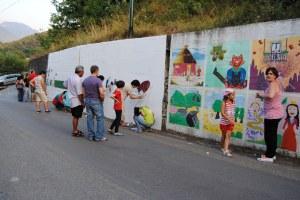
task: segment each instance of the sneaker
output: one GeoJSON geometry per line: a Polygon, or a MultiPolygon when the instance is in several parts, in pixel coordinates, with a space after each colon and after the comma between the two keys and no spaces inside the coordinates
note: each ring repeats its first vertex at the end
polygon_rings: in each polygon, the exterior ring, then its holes
{"type": "Polygon", "coordinates": [[[262,158],[257,158],[258,161],[265,162],[274,162],[274,159],[272,158],[264,157],[260,157],[262,158]]]}
{"type": "Polygon", "coordinates": [[[124,134],[119,132],[117,132],[112,135],[116,136],[124,136],[124,134]]]}
{"type": "Polygon", "coordinates": [[[112,129],[108,129],[107,131],[112,134],[113,134],[113,130],[112,129]]]}
{"type": "Polygon", "coordinates": [[[109,140],[105,137],[104,137],[98,141],[102,141],[103,143],[103,141],[107,141],[109,140]]]}
{"type": "Polygon", "coordinates": [[[137,132],[138,129],[135,127],[134,127],[129,130],[137,132]]]}
{"type": "Polygon", "coordinates": [[[232,154],[228,151],[224,151],[223,155],[224,153],[224,156],[231,157],[232,157],[232,154]]]}
{"type": "Polygon", "coordinates": [[[144,132],[143,131],[143,129],[140,129],[139,131],[139,129],[135,132],[140,133],[144,132]]]}

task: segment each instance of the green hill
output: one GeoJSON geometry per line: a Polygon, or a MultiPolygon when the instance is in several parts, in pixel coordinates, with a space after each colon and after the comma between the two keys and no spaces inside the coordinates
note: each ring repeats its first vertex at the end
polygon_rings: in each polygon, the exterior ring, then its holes
{"type": "MultiPolygon", "coordinates": [[[[140,37],[192,31],[199,31],[212,28],[247,24],[251,23],[294,18],[300,18],[300,1],[294,0],[255,0],[257,1],[246,0],[241,1],[231,0],[135,0],[134,15],[134,37],[140,37]]],[[[31,58],[37,57],[58,50],[82,44],[121,39],[127,37],[128,23],[128,1],[120,0],[87,0],[83,1],[77,0],[65,0],[61,3],[54,1],[59,12],[53,16],[52,20],[53,28],[47,32],[28,37],[16,42],[1,44],[0,49],[22,53],[24,57],[31,58]]]]}

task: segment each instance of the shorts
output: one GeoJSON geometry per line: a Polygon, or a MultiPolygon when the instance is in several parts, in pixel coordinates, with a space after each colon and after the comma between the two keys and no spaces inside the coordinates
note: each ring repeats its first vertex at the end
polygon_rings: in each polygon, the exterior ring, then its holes
{"type": "Polygon", "coordinates": [[[36,101],[39,102],[48,102],[48,99],[44,91],[37,91],[39,92],[35,92],[36,96],[36,101]]]}
{"type": "Polygon", "coordinates": [[[82,116],[82,115],[84,108],[82,105],[78,105],[80,106],[77,106],[73,108],[71,108],[71,113],[74,118],[81,118],[82,116]]]}
{"type": "Polygon", "coordinates": [[[229,125],[220,124],[220,128],[222,132],[226,132],[231,131],[232,132],[234,128],[234,124],[227,124],[229,125]]]}

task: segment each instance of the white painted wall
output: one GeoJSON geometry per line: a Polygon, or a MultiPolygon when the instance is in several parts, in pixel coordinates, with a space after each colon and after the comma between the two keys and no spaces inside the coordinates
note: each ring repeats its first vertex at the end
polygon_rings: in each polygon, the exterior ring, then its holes
{"type": "MultiPolygon", "coordinates": [[[[166,43],[166,36],[160,36],[156,37],[123,40],[85,45],[49,54],[49,65],[48,63],[49,73],[49,80],[66,80],[74,71],[75,66],[79,64],[85,66],[85,78],[90,74],[89,70],[91,65],[98,65],[100,68],[100,73],[105,76],[106,79],[110,77],[119,80],[123,80],[129,84],[132,80],[137,79],[141,82],[148,79],[151,83],[150,88],[146,94],[144,101],[145,105],[149,106],[155,115],[156,122],[153,128],[160,130],[161,128],[162,116],[162,104],[164,89],[165,57],[166,43]]],[[[107,98],[105,99],[104,106],[105,116],[109,118],[114,118],[115,114],[113,108],[113,101],[109,97],[108,90],[107,92],[107,98]]],[[[128,98],[125,103],[125,113],[126,121],[132,122],[133,110],[132,100],[131,102],[128,98]]],[[[50,96],[52,97],[62,90],[50,86],[50,96]]]]}

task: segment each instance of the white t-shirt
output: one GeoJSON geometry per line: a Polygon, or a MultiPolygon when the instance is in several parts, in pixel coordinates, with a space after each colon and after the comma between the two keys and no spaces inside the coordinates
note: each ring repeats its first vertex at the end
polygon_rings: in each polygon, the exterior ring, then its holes
{"type": "Polygon", "coordinates": [[[81,105],[81,103],[78,97],[79,95],[83,94],[82,89],[82,80],[77,74],[73,74],[69,79],[64,82],[64,86],[68,89],[69,93],[69,95],[71,103],[71,108],[77,107],[77,106],[81,105]]]}
{"type": "MultiPolygon", "coordinates": [[[[143,105],[144,103],[144,99],[131,99],[133,103],[134,107],[141,107],[145,105],[143,105]]],[[[135,96],[138,96],[143,95],[143,91],[141,91],[139,92],[137,88],[132,88],[130,92],[132,94],[135,96]]]]}
{"type": "Polygon", "coordinates": [[[41,83],[43,79],[43,77],[39,75],[40,76],[38,76],[34,79],[35,85],[35,91],[38,92],[43,92],[42,84],[41,83]]]}

